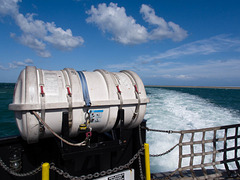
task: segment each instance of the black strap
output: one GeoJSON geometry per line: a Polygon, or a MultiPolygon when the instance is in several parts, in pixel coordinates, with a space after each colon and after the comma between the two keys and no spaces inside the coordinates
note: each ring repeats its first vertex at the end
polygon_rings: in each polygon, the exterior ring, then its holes
{"type": "Polygon", "coordinates": [[[124,125],[124,109],[119,109],[118,112],[117,118],[115,124],[113,128],[114,130],[118,125],[120,120],[121,126],[122,128],[124,125]]]}

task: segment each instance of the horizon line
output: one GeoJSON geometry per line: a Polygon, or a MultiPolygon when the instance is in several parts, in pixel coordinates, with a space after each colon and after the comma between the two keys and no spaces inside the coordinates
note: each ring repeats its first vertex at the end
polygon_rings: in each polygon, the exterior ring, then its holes
{"type": "Polygon", "coordinates": [[[211,88],[215,89],[213,88],[218,89],[240,89],[240,86],[185,86],[169,85],[145,85],[145,87],[165,87],[180,88],[211,88]]]}

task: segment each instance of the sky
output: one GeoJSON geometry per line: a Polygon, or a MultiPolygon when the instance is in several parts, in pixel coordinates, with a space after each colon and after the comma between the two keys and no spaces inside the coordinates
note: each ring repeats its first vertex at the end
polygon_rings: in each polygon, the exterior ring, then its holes
{"type": "Polygon", "coordinates": [[[134,0],[109,1],[89,0],[0,0],[0,82],[16,82],[21,71],[27,66],[34,66],[46,70],[61,70],[65,68],[73,68],[77,70],[92,71],[96,69],[104,69],[115,73],[121,70],[133,70],[141,77],[145,85],[167,85],[190,86],[240,86],[240,1],[234,0],[134,0]]]}

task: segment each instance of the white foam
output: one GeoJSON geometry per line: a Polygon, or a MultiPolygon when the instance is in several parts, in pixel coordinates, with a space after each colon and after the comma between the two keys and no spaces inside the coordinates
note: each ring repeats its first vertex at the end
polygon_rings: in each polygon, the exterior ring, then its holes
{"type": "MultiPolygon", "coordinates": [[[[234,124],[238,123],[240,119],[239,115],[232,110],[220,107],[208,101],[197,96],[179,92],[171,90],[162,89],[158,88],[150,88],[147,90],[151,93],[148,95],[150,99],[150,103],[148,104],[147,111],[145,118],[147,120],[147,126],[150,128],[166,130],[178,130],[195,129],[225,125],[234,124]]],[[[170,134],[151,132],[147,132],[147,142],[150,146],[150,154],[159,154],[169,149],[173,146],[178,143],[179,139],[179,134],[170,134]]],[[[177,148],[167,155],[161,157],[155,158],[151,158],[151,171],[156,172],[171,171],[177,169],[178,163],[178,148],[177,148]]],[[[196,147],[196,151],[200,147],[196,147]]]]}

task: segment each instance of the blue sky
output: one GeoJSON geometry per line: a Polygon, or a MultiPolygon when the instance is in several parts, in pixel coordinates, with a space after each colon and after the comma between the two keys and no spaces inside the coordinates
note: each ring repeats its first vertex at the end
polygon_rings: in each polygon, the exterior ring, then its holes
{"type": "Polygon", "coordinates": [[[48,70],[60,70],[64,68],[74,68],[78,70],[85,70],[92,71],[96,69],[103,69],[114,72],[126,69],[136,71],[146,85],[181,85],[204,86],[240,86],[240,1],[234,0],[167,0],[134,0],[110,1],[88,0],[51,0],[47,1],[37,0],[0,0],[0,82],[16,82],[20,71],[27,65],[48,70]]]}

